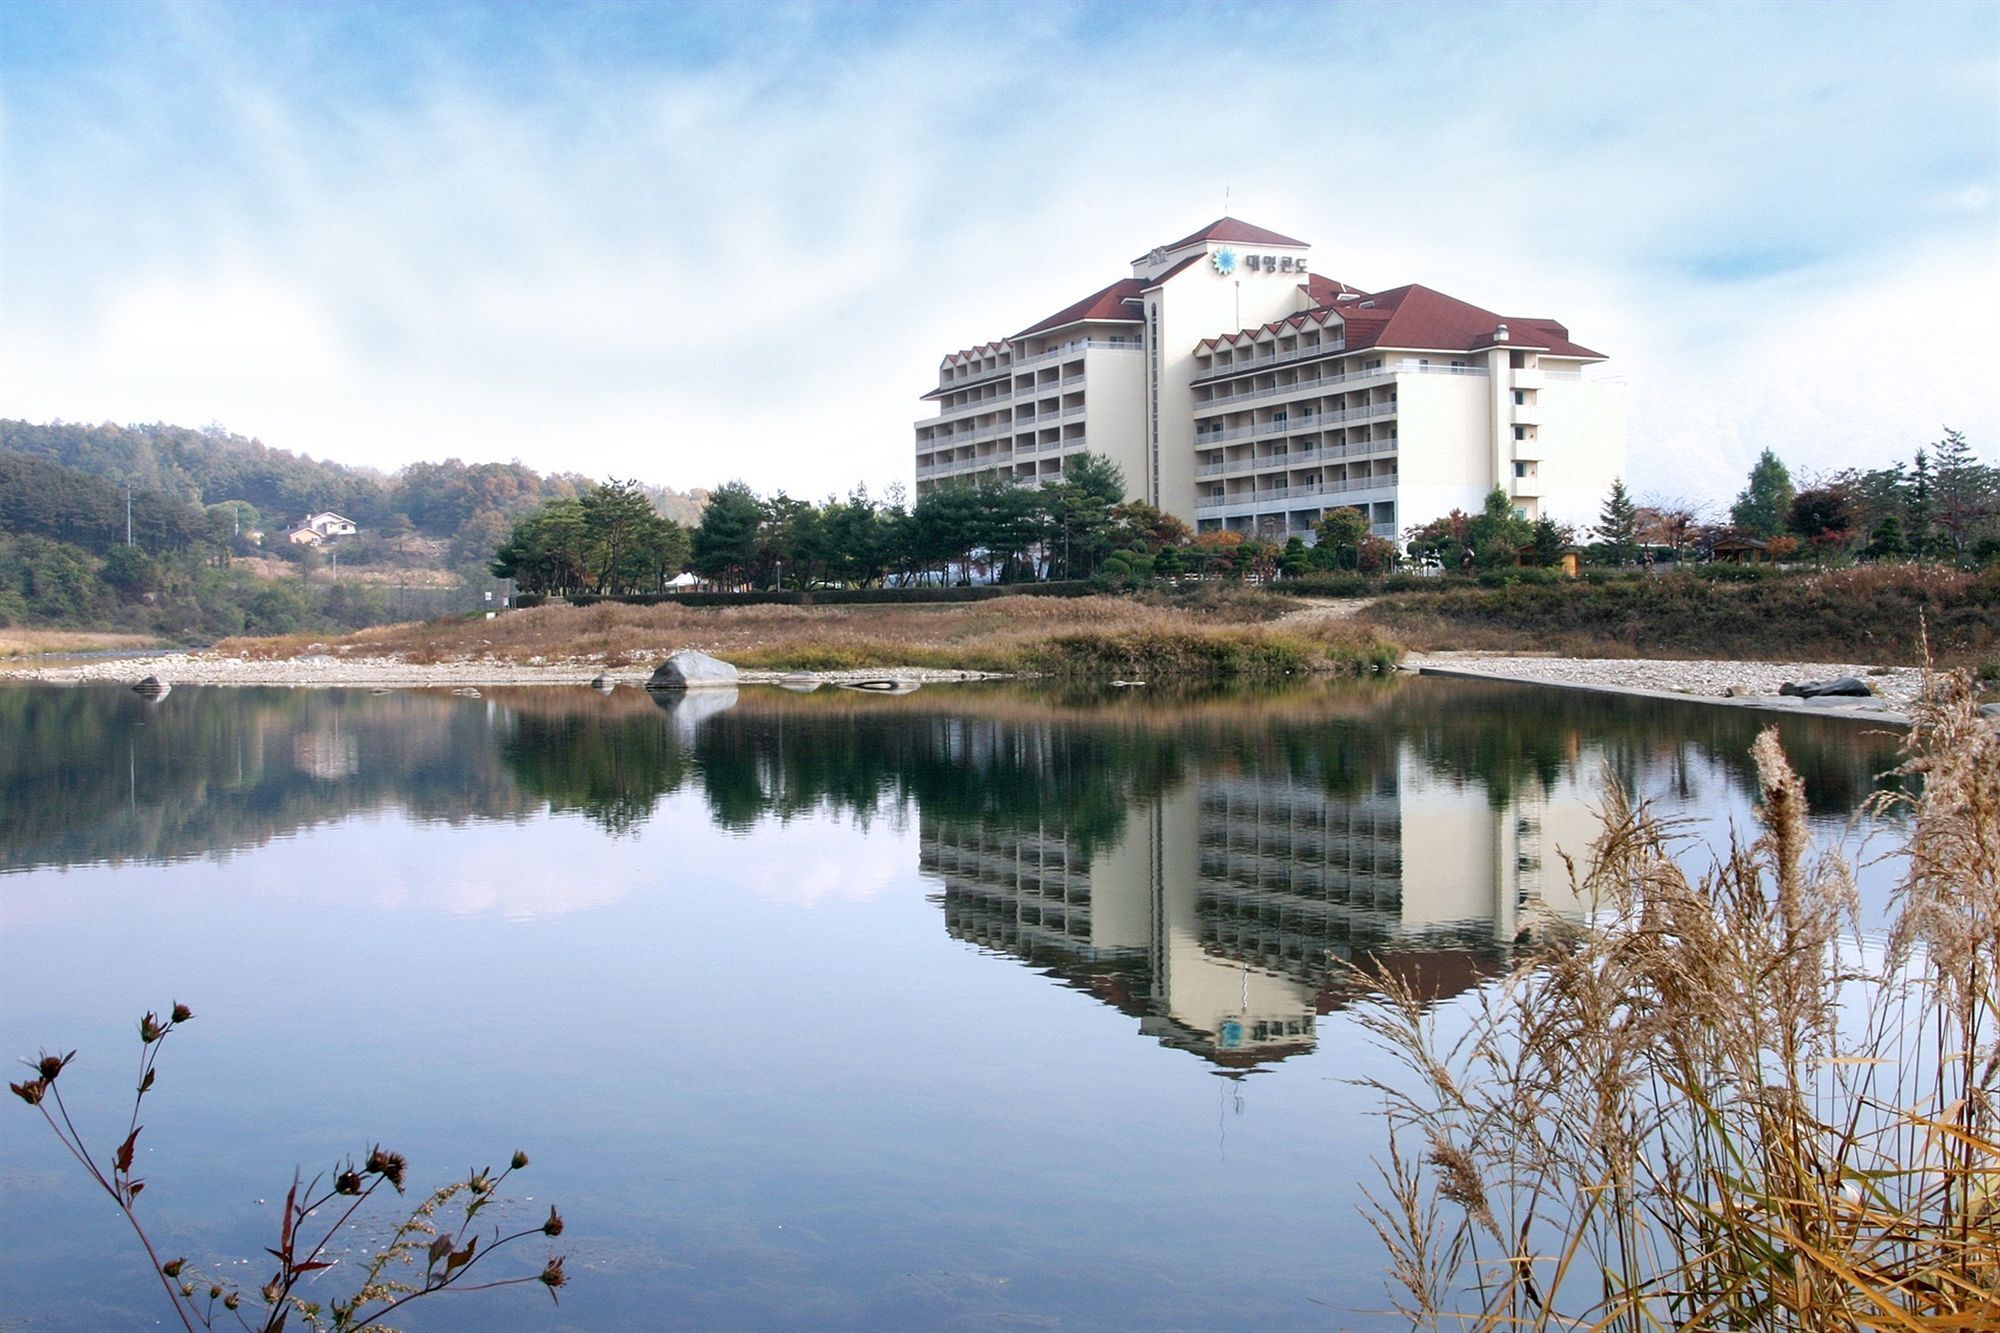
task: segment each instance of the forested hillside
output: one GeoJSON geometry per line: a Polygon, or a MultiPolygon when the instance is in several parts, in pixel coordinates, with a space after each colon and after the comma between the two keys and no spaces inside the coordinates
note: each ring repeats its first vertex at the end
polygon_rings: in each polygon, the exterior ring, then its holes
{"type": "MultiPolygon", "coordinates": [[[[229,635],[340,629],[468,609],[491,584],[486,566],[519,517],[553,501],[574,501],[596,489],[594,481],[575,474],[544,475],[519,463],[424,462],[391,474],[306,457],[212,427],[201,431],[161,425],[122,426],[0,420],[0,624],[145,632],[194,643],[229,635]],[[282,535],[309,513],[330,509],[355,521],[361,531],[322,553],[294,546],[282,535]]],[[[660,512],[691,522],[707,495],[647,487],[637,489],[660,512]]]]}
{"type": "MultiPolygon", "coordinates": [[[[477,576],[518,517],[548,501],[577,498],[596,483],[574,473],[542,474],[520,463],[466,463],[456,459],[411,464],[392,475],[304,456],[214,427],[197,430],[158,424],[122,426],[0,420],[0,451],[51,461],[119,486],[122,538],[122,488],[126,483],[206,508],[226,503],[251,507],[231,514],[232,531],[262,526],[272,538],[313,511],[333,510],[355,521],[365,534],[395,538],[414,533],[437,544],[426,563],[477,576]]],[[[644,492],[662,516],[687,524],[696,520],[708,493],[647,486],[644,492]]],[[[384,554],[364,544],[360,556],[384,554]]]]}

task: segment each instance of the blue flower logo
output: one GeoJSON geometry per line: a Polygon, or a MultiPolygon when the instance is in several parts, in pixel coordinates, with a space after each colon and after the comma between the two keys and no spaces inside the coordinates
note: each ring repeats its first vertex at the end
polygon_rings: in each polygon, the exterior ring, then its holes
{"type": "Polygon", "coordinates": [[[1215,251],[1212,255],[1212,263],[1215,270],[1219,275],[1227,277],[1232,275],[1237,270],[1237,256],[1233,249],[1224,247],[1215,251]]]}

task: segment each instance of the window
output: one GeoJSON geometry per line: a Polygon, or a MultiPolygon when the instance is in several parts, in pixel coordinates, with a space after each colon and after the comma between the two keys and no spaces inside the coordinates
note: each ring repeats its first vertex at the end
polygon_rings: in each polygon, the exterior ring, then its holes
{"type": "Polygon", "coordinates": [[[1517,441],[1525,441],[1527,438],[1526,427],[1521,425],[1515,425],[1513,428],[1513,438],[1517,441]]]}
{"type": "Polygon", "coordinates": [[[1517,389],[1513,391],[1513,401],[1515,405],[1526,405],[1526,394],[1524,390],[1517,389]]]}
{"type": "Polygon", "coordinates": [[[1529,463],[1517,460],[1513,464],[1513,475],[1517,478],[1525,478],[1531,475],[1529,471],[1529,463]]]}

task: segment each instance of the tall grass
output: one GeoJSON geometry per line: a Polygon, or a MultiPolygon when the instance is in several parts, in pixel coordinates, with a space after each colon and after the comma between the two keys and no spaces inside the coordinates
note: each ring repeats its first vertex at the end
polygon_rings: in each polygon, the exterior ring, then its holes
{"type": "Polygon", "coordinates": [[[2000,1326],[2000,982],[2000,739],[1972,703],[1968,681],[1951,676],[1917,709],[1904,772],[1916,794],[1879,798],[1907,814],[1907,863],[1886,941],[1863,941],[1848,863],[1809,845],[1802,785],[1769,731],[1753,747],[1762,791],[1758,834],[1692,881],[1670,854],[1673,832],[1614,788],[1584,884],[1598,910],[1579,928],[1549,922],[1543,945],[1449,1037],[1419,999],[1387,976],[1371,979],[1385,997],[1362,1011],[1367,1029],[1400,1062],[1400,1074],[1377,1081],[1393,1137],[1370,1214],[1387,1249],[1398,1307],[1420,1326],[1575,1328],[1993,1329],[2000,1326]]]}

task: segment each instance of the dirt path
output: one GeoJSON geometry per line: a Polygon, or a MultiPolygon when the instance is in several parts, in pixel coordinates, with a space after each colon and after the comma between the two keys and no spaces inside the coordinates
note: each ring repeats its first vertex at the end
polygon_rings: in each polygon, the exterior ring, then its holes
{"type": "Polygon", "coordinates": [[[1344,598],[1297,598],[1305,604],[1299,608],[1279,616],[1277,623],[1297,626],[1350,620],[1380,599],[1376,597],[1344,598]]]}

